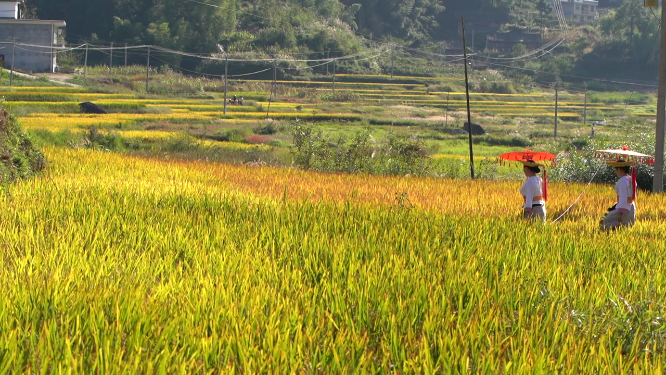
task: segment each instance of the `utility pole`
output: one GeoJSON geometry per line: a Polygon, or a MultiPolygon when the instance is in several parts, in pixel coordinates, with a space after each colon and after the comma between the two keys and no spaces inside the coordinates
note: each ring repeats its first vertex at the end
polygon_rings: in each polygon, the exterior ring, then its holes
{"type": "Polygon", "coordinates": [[[391,78],[395,77],[394,76],[394,53],[395,45],[393,44],[391,44],[391,78]]]}
{"type": "Polygon", "coordinates": [[[448,118],[449,104],[449,100],[450,92],[447,92],[447,101],[445,115],[445,128],[448,128],[448,118]]]}
{"type": "Polygon", "coordinates": [[[559,86],[556,82],[555,91],[555,122],[554,133],[554,137],[558,137],[558,106],[559,90],[559,86]]]}
{"type": "Polygon", "coordinates": [[[128,53],[128,45],[129,44],[125,43],[125,51],[124,51],[125,53],[124,66],[127,67],[128,53]]]}
{"type": "Polygon", "coordinates": [[[470,102],[469,88],[468,67],[465,34],[464,17],[461,17],[462,27],[463,51],[464,55],[465,77],[466,90],[467,106],[468,128],[469,143],[470,161],[470,166],[471,178],[474,179],[475,177],[474,162],[473,145],[472,130],[471,113],[470,102]]]}
{"type": "Polygon", "coordinates": [[[88,50],[89,46],[86,42],[85,54],[84,63],[84,80],[88,79],[87,78],[87,68],[88,54],[88,50]]]}
{"type": "Polygon", "coordinates": [[[333,94],[335,94],[335,89],[336,71],[336,60],[333,60],[333,77],[332,84],[333,94]]]}
{"type": "Polygon", "coordinates": [[[661,47],[660,58],[659,79],[656,132],[655,155],[654,173],[653,188],[653,192],[662,192],[664,180],[664,146],[665,136],[666,114],[666,28],[662,25],[666,25],[666,13],[665,8],[666,4],[662,5],[661,26],[661,47]]]}
{"type": "Polygon", "coordinates": [[[586,126],[587,120],[587,83],[585,84],[584,97],[584,126],[586,126]]]}
{"type": "Polygon", "coordinates": [[[54,53],[54,48],[53,50],[55,35],[55,27],[53,23],[51,24],[50,49],[50,73],[55,73],[55,71],[56,63],[55,65],[56,56],[54,53]]]}
{"type": "Polygon", "coordinates": [[[277,59],[275,59],[274,62],[274,67],[273,88],[274,96],[277,96],[277,59]]]}
{"type": "Polygon", "coordinates": [[[110,52],[109,69],[109,79],[112,80],[112,72],[113,54],[113,42],[111,42],[110,52]]]}
{"type": "Polygon", "coordinates": [[[227,57],[225,52],[225,61],[224,90],[224,114],[226,117],[227,113],[228,93],[228,55],[227,57]]]}
{"type": "Polygon", "coordinates": [[[149,90],[149,79],[150,61],[150,46],[148,46],[147,60],[146,73],[146,91],[148,94],[149,90]]]}
{"type": "Polygon", "coordinates": [[[14,85],[13,84],[14,66],[15,48],[16,41],[16,37],[13,37],[12,48],[12,56],[11,65],[10,82],[10,86],[14,85]]]}

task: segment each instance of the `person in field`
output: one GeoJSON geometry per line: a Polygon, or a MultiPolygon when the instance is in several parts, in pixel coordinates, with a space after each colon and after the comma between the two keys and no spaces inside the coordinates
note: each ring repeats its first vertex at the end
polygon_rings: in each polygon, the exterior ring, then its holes
{"type": "Polygon", "coordinates": [[[546,186],[543,180],[537,175],[541,172],[540,165],[532,160],[523,162],[523,171],[526,177],[526,180],[520,189],[520,194],[524,197],[523,214],[524,218],[532,220],[538,220],[545,223],[546,219],[546,209],[545,205],[546,197],[546,186]]]}
{"type": "Polygon", "coordinates": [[[636,216],[635,201],[637,188],[635,168],[635,162],[620,160],[615,161],[608,161],[607,163],[615,168],[615,172],[619,179],[616,183],[615,188],[617,196],[617,203],[609,209],[603,220],[600,221],[601,228],[605,230],[614,230],[620,227],[630,227],[634,225],[636,220],[636,216]]]}

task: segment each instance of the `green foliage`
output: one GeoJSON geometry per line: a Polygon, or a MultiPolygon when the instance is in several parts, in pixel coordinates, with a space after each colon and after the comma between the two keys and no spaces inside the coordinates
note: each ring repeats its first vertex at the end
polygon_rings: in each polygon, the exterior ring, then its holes
{"type": "Polygon", "coordinates": [[[648,104],[651,100],[651,95],[635,92],[627,92],[623,93],[619,92],[592,92],[588,94],[588,96],[591,103],[595,103],[616,104],[624,103],[632,105],[643,104],[648,104]]]}
{"type": "Polygon", "coordinates": [[[45,169],[47,162],[43,153],[33,145],[32,141],[21,128],[19,122],[7,112],[0,103],[0,184],[7,184],[14,181],[31,177],[45,169]]]}
{"type": "Polygon", "coordinates": [[[484,143],[488,145],[504,146],[519,147],[528,147],[532,145],[532,141],[526,138],[518,136],[509,137],[505,137],[486,135],[481,136],[477,136],[473,137],[473,142],[476,144],[480,143],[484,143]]]}
{"type": "Polygon", "coordinates": [[[512,82],[492,82],[482,81],[479,86],[481,92],[488,93],[514,94],[518,93],[512,82]]]}
{"type": "MultiPolygon", "coordinates": [[[[559,159],[557,165],[549,170],[549,177],[558,180],[569,182],[582,182],[586,183],[594,177],[593,182],[609,184],[615,184],[617,177],[613,169],[607,165],[604,159],[594,158],[595,150],[602,149],[619,149],[623,146],[628,146],[631,150],[649,155],[654,155],[654,135],[641,132],[635,132],[636,138],[633,142],[629,142],[625,144],[613,144],[603,140],[589,140],[586,142],[578,141],[573,144],[579,151],[570,153],[559,159]]],[[[639,188],[645,190],[651,190],[654,176],[654,165],[637,164],[637,179],[639,188]]]]}
{"type": "Polygon", "coordinates": [[[244,131],[237,129],[228,129],[226,130],[219,131],[213,134],[204,136],[205,138],[221,142],[230,142],[245,143],[246,141],[245,136],[247,135],[244,131]]]}
{"type": "Polygon", "coordinates": [[[330,172],[341,172],[398,175],[429,175],[432,171],[431,161],[426,155],[423,144],[419,140],[413,141],[398,137],[394,133],[389,133],[382,139],[378,141],[374,139],[368,130],[357,133],[349,140],[344,137],[339,137],[335,143],[321,132],[315,132],[310,126],[296,125],[293,129],[293,142],[292,153],[295,165],[303,169],[330,172]]]}
{"type": "Polygon", "coordinates": [[[253,131],[255,134],[262,135],[271,135],[276,134],[279,130],[278,126],[277,126],[272,122],[270,122],[263,125],[254,128],[253,131]]]}
{"type": "Polygon", "coordinates": [[[333,93],[320,94],[319,99],[323,101],[346,102],[352,102],[360,100],[360,95],[351,91],[343,90],[338,90],[333,93]]]}
{"type": "Polygon", "coordinates": [[[1,94],[5,101],[11,102],[14,101],[46,102],[73,102],[78,100],[75,96],[71,95],[55,93],[39,94],[31,93],[11,92],[1,94]]]}

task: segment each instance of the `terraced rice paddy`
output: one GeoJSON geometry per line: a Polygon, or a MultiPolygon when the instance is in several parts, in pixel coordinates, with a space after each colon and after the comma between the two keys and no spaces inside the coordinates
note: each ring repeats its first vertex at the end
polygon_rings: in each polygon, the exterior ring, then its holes
{"type": "MultiPolygon", "coordinates": [[[[5,372],[47,372],[54,369],[72,373],[349,373],[361,370],[373,373],[538,373],[661,373],[666,352],[664,329],[666,282],[664,276],[664,197],[647,195],[640,198],[639,222],[631,232],[599,233],[596,221],[614,198],[611,186],[594,186],[566,220],[556,225],[527,225],[517,218],[519,182],[484,182],[320,174],[272,168],[252,168],[202,162],[161,161],[90,150],[47,149],[51,166],[47,176],[13,185],[0,206],[0,287],[4,291],[0,303],[0,367],[5,372]]],[[[562,212],[583,188],[574,184],[552,184],[548,209],[552,216],[562,212]]]]}
{"type": "MultiPolygon", "coordinates": [[[[205,156],[184,160],[173,154],[131,155],[94,148],[47,147],[49,170],[42,176],[10,186],[0,198],[0,373],[307,373],[503,373],[522,374],[545,373],[663,373],[666,356],[666,289],[664,243],[666,197],[641,193],[638,202],[638,223],[631,231],[599,232],[597,222],[616,197],[611,186],[594,184],[560,223],[534,226],[519,219],[519,181],[481,181],[316,173],[252,163],[237,165],[208,162],[205,156]]],[[[32,132],[114,133],[126,139],[150,142],[182,135],[308,121],[324,130],[346,134],[366,126],[378,131],[435,131],[445,149],[431,155],[437,160],[458,159],[460,139],[435,129],[450,120],[458,128],[463,99],[447,100],[446,95],[426,93],[424,84],[393,84],[397,98],[377,99],[362,96],[387,84],[351,83],[345,91],[357,90],[361,101],[338,103],[312,99],[272,101],[269,117],[278,121],[264,122],[269,105],[263,93],[245,107],[229,106],[225,117],[219,93],[205,99],[142,98],[132,94],[95,94],[80,88],[13,88],[5,104],[19,115],[23,127],[32,132]],[[93,99],[114,113],[94,115],[78,114],[78,101],[93,99]],[[403,100],[402,93],[423,90],[420,101],[403,100]],[[49,101],[56,95],[64,95],[73,100],[49,101]],[[378,125],[395,121],[405,125],[378,125]]],[[[500,116],[489,128],[493,133],[513,135],[525,122],[531,131],[550,131],[552,125],[534,122],[534,118],[555,116],[549,94],[506,96],[478,92],[471,104],[475,116],[500,116]]],[[[578,184],[550,183],[548,210],[551,219],[563,212],[585,187],[578,184]]],[[[609,116],[626,111],[649,114],[647,105],[610,105],[598,101],[587,108],[609,116]]],[[[202,138],[199,142],[244,153],[274,147],[202,138]]],[[[561,104],[560,117],[577,117],[582,109],[574,94],[561,104]]],[[[562,131],[578,132],[579,122],[569,122],[562,131]]],[[[480,154],[495,155],[497,150],[486,144],[480,154]]],[[[373,81],[371,76],[343,78],[373,81]]]]}
{"type": "MultiPolygon", "coordinates": [[[[66,87],[24,87],[0,90],[9,109],[23,108],[36,113],[25,115],[24,124],[29,129],[73,129],[96,125],[131,125],[154,121],[189,121],[202,122],[234,120],[261,120],[267,117],[274,120],[315,122],[328,121],[364,121],[363,108],[367,106],[384,107],[403,105],[430,110],[430,116],[434,119],[443,114],[435,112],[466,112],[465,92],[448,92],[431,90],[430,85],[456,79],[445,78],[396,76],[393,80],[383,76],[338,75],[343,82],[335,83],[339,90],[357,95],[360,102],[339,105],[333,109],[325,103],[312,102],[292,103],[270,102],[271,110],[267,115],[269,93],[230,92],[229,95],[245,96],[246,100],[256,100],[243,107],[227,105],[227,116],[223,116],[224,106],[222,93],[210,94],[208,99],[140,98],[133,94],[113,94],[88,92],[86,88],[66,87]],[[113,115],[97,118],[75,114],[81,101],[92,101],[108,109],[113,115]],[[54,119],[49,125],[47,119],[54,119]]],[[[547,117],[554,118],[555,103],[552,94],[540,93],[507,94],[472,92],[471,108],[474,117],[528,118],[547,117]]],[[[626,115],[649,117],[654,113],[645,110],[644,106],[619,104],[607,105],[597,101],[586,106],[594,118],[608,118],[626,115]]],[[[565,100],[560,103],[558,115],[564,119],[581,121],[585,107],[581,95],[574,95],[577,101],[565,100]]],[[[296,87],[307,86],[323,94],[332,92],[332,82],[318,81],[278,81],[280,85],[296,87]]],[[[383,115],[395,120],[395,114],[378,114],[370,116],[381,119],[383,115]]],[[[264,83],[271,81],[233,81],[237,83],[247,82],[264,83]]]]}

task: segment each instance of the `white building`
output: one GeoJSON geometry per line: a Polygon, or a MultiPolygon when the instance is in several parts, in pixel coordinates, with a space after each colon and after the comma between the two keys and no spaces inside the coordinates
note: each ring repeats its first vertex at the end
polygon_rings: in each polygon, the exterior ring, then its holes
{"type": "Polygon", "coordinates": [[[594,0],[561,0],[561,3],[565,18],[575,24],[586,24],[599,18],[598,9],[598,1],[594,0]]]}
{"type": "Polygon", "coordinates": [[[0,18],[19,19],[19,1],[0,1],[0,18]]]}
{"type": "Polygon", "coordinates": [[[7,70],[11,65],[13,56],[14,68],[32,72],[54,72],[56,67],[57,52],[54,48],[61,44],[63,29],[66,25],[65,21],[59,20],[39,20],[19,19],[19,1],[0,1],[0,44],[0,61],[4,61],[4,66],[7,70]],[[15,39],[17,44],[12,54],[12,43],[15,39]]]}

